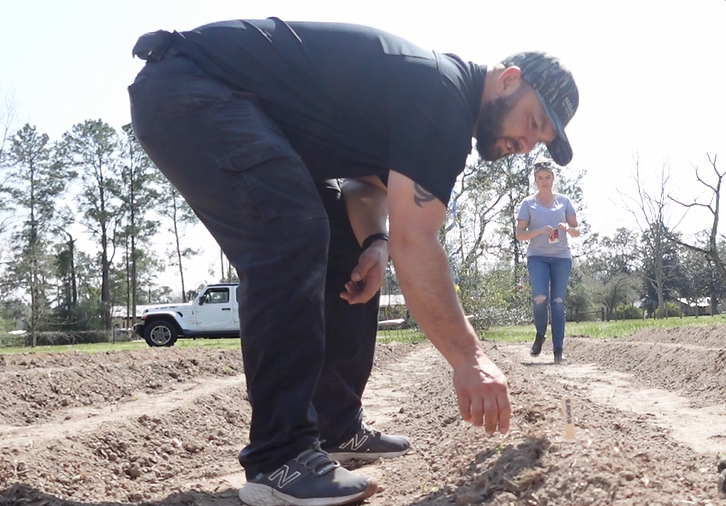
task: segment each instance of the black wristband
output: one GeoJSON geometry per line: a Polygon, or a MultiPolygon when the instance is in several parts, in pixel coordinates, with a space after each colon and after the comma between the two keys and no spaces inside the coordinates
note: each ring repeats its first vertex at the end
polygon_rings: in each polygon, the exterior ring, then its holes
{"type": "Polygon", "coordinates": [[[363,241],[362,246],[362,250],[368,249],[375,241],[380,240],[388,241],[388,235],[385,233],[376,233],[369,236],[363,241]]]}

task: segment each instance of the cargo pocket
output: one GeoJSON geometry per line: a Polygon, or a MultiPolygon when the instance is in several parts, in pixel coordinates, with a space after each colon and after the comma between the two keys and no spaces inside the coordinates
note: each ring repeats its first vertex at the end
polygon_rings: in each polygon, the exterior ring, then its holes
{"type": "Polygon", "coordinates": [[[279,126],[262,108],[254,95],[243,92],[233,91],[218,97],[213,103],[206,102],[212,119],[209,132],[216,132],[219,140],[218,155],[215,160],[230,188],[243,205],[248,216],[259,221],[261,226],[278,228],[287,223],[327,217],[308,169],[279,126]]]}
{"type": "Polygon", "coordinates": [[[327,223],[327,215],[319,195],[308,171],[301,159],[297,156],[281,156],[281,153],[263,147],[250,155],[246,152],[235,153],[222,162],[221,167],[230,188],[247,209],[247,215],[252,219],[257,220],[260,225],[277,229],[284,228],[288,225],[307,221],[324,219],[327,223]]]}

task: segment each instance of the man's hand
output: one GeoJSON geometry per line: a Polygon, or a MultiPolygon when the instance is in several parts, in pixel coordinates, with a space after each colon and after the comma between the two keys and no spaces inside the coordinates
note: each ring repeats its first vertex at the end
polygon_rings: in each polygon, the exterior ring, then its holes
{"type": "Polygon", "coordinates": [[[458,401],[460,412],[464,420],[476,426],[484,426],[487,434],[492,435],[497,429],[503,434],[509,430],[511,409],[506,378],[499,368],[487,357],[482,352],[470,362],[458,365],[454,370],[454,385],[458,401]]]}
{"type": "Polygon", "coordinates": [[[345,291],[340,294],[341,298],[345,299],[351,304],[367,303],[381,288],[385,274],[386,267],[388,262],[388,243],[384,240],[377,240],[361,254],[358,264],[353,270],[351,274],[351,279],[345,286],[345,291]]]}

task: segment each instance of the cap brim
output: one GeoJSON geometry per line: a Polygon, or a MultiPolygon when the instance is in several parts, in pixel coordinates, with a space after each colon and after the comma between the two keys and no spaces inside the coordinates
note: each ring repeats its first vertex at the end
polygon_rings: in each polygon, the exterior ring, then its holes
{"type": "Polygon", "coordinates": [[[542,96],[539,91],[535,89],[536,94],[557,134],[557,137],[551,142],[546,145],[551,156],[555,163],[561,166],[569,164],[573,157],[573,152],[568,138],[565,132],[564,127],[558,116],[548,102],[542,96]]]}

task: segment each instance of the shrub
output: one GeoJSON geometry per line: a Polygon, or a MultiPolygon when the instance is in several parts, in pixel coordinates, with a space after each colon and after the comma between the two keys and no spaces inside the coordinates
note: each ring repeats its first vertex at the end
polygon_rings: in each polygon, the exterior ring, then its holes
{"type": "Polygon", "coordinates": [[[485,308],[476,313],[472,323],[477,331],[487,329],[493,326],[504,326],[519,325],[531,323],[532,319],[532,312],[530,307],[514,306],[508,308],[496,307],[485,308]]]}
{"type": "MultiPolygon", "coordinates": [[[[94,331],[52,331],[38,332],[36,335],[36,345],[41,346],[72,345],[110,342],[112,339],[111,331],[100,330],[94,331]]],[[[32,346],[32,337],[29,333],[24,336],[26,346],[32,346]]],[[[117,341],[120,340],[117,335],[117,341]]]]}
{"type": "Polygon", "coordinates": [[[0,333],[0,347],[23,347],[25,344],[25,335],[21,335],[5,333],[0,333]]]}
{"type": "Polygon", "coordinates": [[[619,304],[615,310],[614,315],[617,320],[622,320],[643,319],[643,311],[641,308],[637,308],[630,304],[619,304]]]}
{"type": "Polygon", "coordinates": [[[682,317],[683,313],[681,307],[677,303],[670,301],[665,303],[666,312],[665,317],[682,317]]]}

